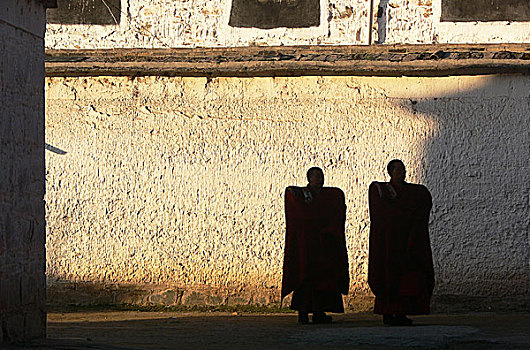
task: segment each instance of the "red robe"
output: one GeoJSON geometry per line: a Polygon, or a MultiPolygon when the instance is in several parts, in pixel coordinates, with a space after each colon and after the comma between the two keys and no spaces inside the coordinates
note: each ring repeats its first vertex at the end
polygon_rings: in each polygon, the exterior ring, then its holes
{"type": "Polygon", "coordinates": [[[405,315],[428,314],[434,285],[434,271],[428,229],[429,216],[432,205],[431,195],[425,186],[405,183],[400,189],[387,183],[374,182],[369,187],[369,202],[371,222],[369,244],[369,258],[368,281],[370,288],[376,297],[374,311],[378,314],[401,314],[405,315]]]}
{"type": "Polygon", "coordinates": [[[303,188],[297,187],[288,187],[285,192],[286,234],[281,299],[294,291],[301,290],[302,286],[310,284],[313,290],[326,294],[337,292],[341,304],[338,309],[333,307],[329,310],[315,310],[338,312],[342,306],[342,299],[339,293],[348,294],[349,280],[348,261],[345,234],[345,222],[346,208],[344,194],[339,188],[322,188],[322,192],[310,202],[304,199],[303,188]]]}

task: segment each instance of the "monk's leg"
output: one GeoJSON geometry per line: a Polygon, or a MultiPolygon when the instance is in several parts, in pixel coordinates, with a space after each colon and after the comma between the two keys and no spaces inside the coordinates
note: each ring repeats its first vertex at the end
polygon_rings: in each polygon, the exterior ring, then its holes
{"type": "Polygon", "coordinates": [[[403,326],[408,326],[412,325],[412,320],[406,317],[406,315],[402,314],[396,314],[394,317],[394,324],[392,325],[403,326]]]}
{"type": "Polygon", "coordinates": [[[389,326],[393,324],[394,320],[394,315],[390,314],[383,314],[383,324],[387,326],[389,326]]]}
{"type": "Polygon", "coordinates": [[[328,315],[325,314],[325,312],[314,312],[313,314],[312,321],[313,323],[318,324],[323,324],[332,323],[332,317],[328,315]]]}
{"type": "Polygon", "coordinates": [[[291,309],[298,311],[298,323],[303,324],[309,323],[309,318],[308,313],[313,312],[312,307],[313,303],[312,298],[312,289],[309,283],[304,283],[293,292],[291,303],[291,309]]]}

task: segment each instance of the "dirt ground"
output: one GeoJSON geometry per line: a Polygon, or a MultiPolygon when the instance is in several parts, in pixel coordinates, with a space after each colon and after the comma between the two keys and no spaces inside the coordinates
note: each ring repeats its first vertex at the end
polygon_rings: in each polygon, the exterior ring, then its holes
{"type": "Polygon", "coordinates": [[[351,313],[334,316],[334,323],[327,325],[297,325],[295,314],[237,314],[214,312],[209,313],[145,312],[130,311],[126,312],[93,312],[49,313],[48,318],[48,340],[29,344],[6,347],[10,350],[31,349],[103,349],[107,350],[128,349],[345,349],[530,349],[530,313],[488,313],[440,314],[413,318],[415,325],[411,327],[383,327],[380,318],[376,315],[364,313],[351,313]]]}

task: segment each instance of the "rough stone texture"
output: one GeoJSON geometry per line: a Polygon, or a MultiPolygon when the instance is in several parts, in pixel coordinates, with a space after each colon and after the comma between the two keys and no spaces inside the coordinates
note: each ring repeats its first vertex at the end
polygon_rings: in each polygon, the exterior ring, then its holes
{"type": "Polygon", "coordinates": [[[81,282],[112,286],[120,283],[158,291],[142,300],[172,304],[229,303],[231,294],[238,302],[276,303],[280,284],[284,235],[283,190],[287,185],[304,185],[304,172],[313,164],[324,168],[327,185],[343,188],[347,198],[347,238],[351,276],[350,306],[370,295],[366,281],[369,220],[366,193],[370,181],[386,179],[385,164],[392,158],[402,158],[408,166],[410,181],[427,184],[433,194],[434,204],[430,226],[437,278],[436,294],[525,297],[529,293],[528,204],[530,76],[443,77],[439,78],[312,77],[256,78],[108,77],[47,78],[46,138],[49,145],[63,152],[47,152],[47,272],[52,286],[55,279],[75,285],[81,282]]]}
{"type": "MultiPolygon", "coordinates": [[[[146,0],[130,1],[122,0],[120,25],[103,26],[52,24],[48,26],[46,47],[55,49],[136,47],[141,48],[186,47],[214,47],[292,45],[351,45],[368,44],[370,0],[320,0],[320,20],[311,26],[300,28],[279,27],[268,29],[234,27],[229,24],[233,0],[185,0],[181,1],[165,0],[150,1],[146,0]]],[[[461,23],[440,21],[441,13],[441,0],[374,0],[374,9],[372,21],[373,41],[382,44],[408,43],[413,44],[450,43],[515,43],[530,42],[530,22],[494,22],[490,23],[478,22],[461,23]]],[[[270,6],[276,6],[277,0],[270,0],[270,6]]],[[[268,1],[262,0],[263,5],[268,1]]]]}
{"type": "Polygon", "coordinates": [[[0,343],[4,343],[42,337],[45,335],[45,280],[44,271],[45,265],[44,190],[44,51],[45,9],[41,1],[7,0],[0,5],[0,53],[0,135],[1,144],[0,153],[0,225],[0,343]]]}

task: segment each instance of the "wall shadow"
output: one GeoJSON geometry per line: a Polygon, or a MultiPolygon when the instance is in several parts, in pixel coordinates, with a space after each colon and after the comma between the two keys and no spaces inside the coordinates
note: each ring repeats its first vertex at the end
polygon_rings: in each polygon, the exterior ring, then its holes
{"type": "Polygon", "coordinates": [[[375,44],[381,44],[385,43],[387,35],[388,13],[389,0],[380,0],[378,7],[377,15],[377,19],[378,29],[377,27],[378,35],[378,39],[375,44]]]}
{"type": "Polygon", "coordinates": [[[458,91],[434,94],[432,98],[410,100],[409,108],[416,113],[426,114],[439,126],[436,136],[429,139],[425,145],[422,181],[431,191],[434,203],[430,223],[431,244],[433,248],[437,285],[435,293],[439,295],[450,294],[475,296],[518,297],[526,300],[530,289],[530,271],[527,266],[530,259],[529,235],[530,213],[528,202],[530,187],[526,177],[529,172],[530,146],[530,76],[497,75],[493,76],[464,77],[458,83],[458,91]]]}
{"type": "Polygon", "coordinates": [[[461,348],[474,347],[478,344],[491,348],[500,346],[510,348],[514,345],[525,346],[528,342],[528,316],[523,314],[495,315],[487,318],[482,315],[439,315],[427,317],[417,317],[417,327],[383,327],[379,316],[371,314],[357,314],[337,315],[335,325],[311,325],[301,326],[296,323],[296,315],[254,315],[200,314],[190,315],[174,313],[165,314],[155,313],[128,313],[99,312],[68,315],[51,315],[48,324],[47,348],[62,349],[229,349],[307,349],[336,348],[435,348],[454,347],[461,348]]]}

